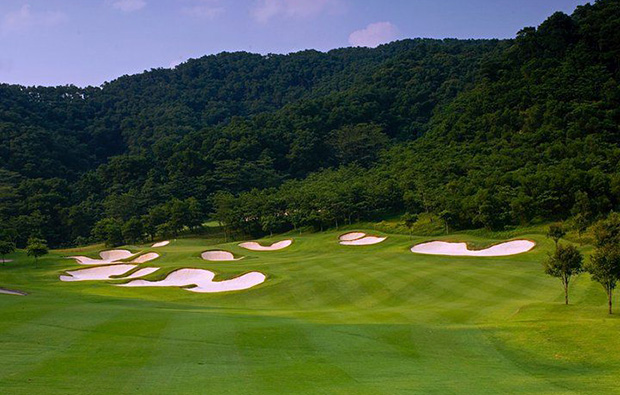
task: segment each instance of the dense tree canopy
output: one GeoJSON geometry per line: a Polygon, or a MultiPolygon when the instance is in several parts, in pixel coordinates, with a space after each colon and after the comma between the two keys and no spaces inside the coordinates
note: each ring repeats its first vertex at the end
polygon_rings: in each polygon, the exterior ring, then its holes
{"type": "Polygon", "coordinates": [[[157,69],[134,76],[125,76],[97,88],[0,86],[0,222],[20,247],[32,236],[45,238],[52,245],[68,245],[95,239],[117,244],[198,227],[212,213],[233,233],[261,234],[307,226],[318,229],[392,213],[431,213],[441,218],[446,229],[478,226],[496,229],[541,220],[560,220],[573,217],[580,230],[613,209],[620,209],[620,0],[602,0],[578,8],[571,16],[556,12],[539,27],[522,29],[513,40],[406,40],[374,48],[346,48],[323,53],[314,51],[264,56],[246,53],[227,53],[191,60],[173,69],[157,69]]]}

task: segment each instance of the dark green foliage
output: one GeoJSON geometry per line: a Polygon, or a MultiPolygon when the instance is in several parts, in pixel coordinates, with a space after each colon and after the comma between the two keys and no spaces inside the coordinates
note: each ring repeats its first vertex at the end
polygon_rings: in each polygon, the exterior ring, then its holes
{"type": "Polygon", "coordinates": [[[611,213],[607,218],[598,222],[593,228],[596,244],[598,247],[611,246],[620,246],[620,213],[611,213]]]}
{"type": "Polygon", "coordinates": [[[200,218],[200,214],[196,207],[191,204],[196,200],[192,198],[182,201],[178,199],[174,199],[165,205],[164,208],[167,214],[167,221],[160,225],[162,235],[172,235],[176,236],[186,226],[196,227],[201,224],[200,218]]]}
{"type": "Polygon", "coordinates": [[[580,238],[590,224],[593,216],[589,198],[587,194],[583,192],[579,191],[575,195],[575,203],[571,211],[580,238]]]}
{"type": "MultiPolygon", "coordinates": [[[[132,217],[123,222],[124,215],[119,215],[118,209],[107,210],[108,216],[97,222],[94,227],[92,235],[94,239],[103,241],[109,246],[116,246],[124,244],[142,242],[147,235],[151,240],[157,236],[176,236],[185,229],[195,232],[202,226],[205,216],[197,199],[192,197],[184,200],[174,199],[162,204],[153,207],[145,214],[140,217],[132,217]]],[[[127,210],[126,215],[131,213],[127,210]]]]}
{"type": "Polygon", "coordinates": [[[104,218],[96,223],[93,229],[93,234],[92,235],[96,240],[100,240],[105,242],[106,246],[116,246],[124,244],[123,231],[123,224],[120,220],[112,218],[104,218]]]}
{"type": "Polygon", "coordinates": [[[418,215],[407,212],[402,216],[402,220],[407,229],[409,229],[410,235],[412,232],[412,230],[414,226],[418,219],[418,215]]]}
{"type": "Polygon", "coordinates": [[[292,228],[311,227],[318,229],[388,213],[427,212],[443,219],[446,230],[471,227],[499,230],[532,222],[561,220],[573,217],[579,232],[612,210],[620,210],[620,63],[620,1],[602,0],[579,8],[571,15],[555,13],[538,28],[523,28],[514,40],[404,40],[374,49],[350,48],[321,53],[316,51],[264,56],[245,53],[226,53],[188,61],[172,70],[158,69],[134,76],[126,76],[97,88],[30,88],[0,85],[0,221],[15,232],[17,246],[24,246],[29,235],[41,235],[53,245],[65,245],[91,237],[116,243],[124,241],[122,225],[137,217],[144,222],[144,235],[174,235],[187,230],[198,230],[209,212],[216,212],[229,233],[264,234],[292,228]],[[120,232],[92,231],[105,218],[120,222],[120,232]]]}
{"type": "Polygon", "coordinates": [[[583,256],[576,247],[569,245],[566,246],[558,244],[554,253],[549,255],[548,259],[543,262],[544,270],[546,274],[560,279],[562,283],[565,295],[565,304],[569,305],[569,287],[571,279],[573,276],[577,275],[583,271],[583,256]]]}
{"type": "Polygon", "coordinates": [[[314,174],[302,181],[290,180],[277,189],[257,190],[242,193],[237,197],[227,193],[219,193],[214,200],[216,217],[230,233],[257,235],[301,227],[311,227],[318,230],[350,223],[364,219],[376,219],[389,212],[401,208],[394,205],[402,193],[392,178],[379,173],[365,171],[359,166],[354,165],[333,170],[328,170],[314,174]]]}
{"type": "Polygon", "coordinates": [[[10,241],[0,240],[0,258],[1,256],[3,263],[6,255],[10,254],[15,251],[16,247],[15,243],[14,243],[10,241]]]}
{"type": "Polygon", "coordinates": [[[128,243],[135,243],[139,242],[143,239],[144,231],[144,227],[141,219],[133,217],[122,225],[122,236],[124,240],[128,243]]]}
{"type": "Polygon", "coordinates": [[[558,244],[559,240],[563,238],[566,234],[566,232],[561,224],[553,224],[551,225],[550,225],[546,236],[554,240],[557,249],[559,248],[558,244]]]}
{"type": "Polygon", "coordinates": [[[444,210],[439,213],[439,217],[443,222],[444,223],[445,233],[448,234],[450,230],[450,225],[454,222],[456,218],[456,214],[448,210],[444,210]]]}
{"type": "Polygon", "coordinates": [[[592,280],[601,284],[606,292],[608,299],[608,310],[609,314],[612,314],[612,308],[613,292],[617,285],[617,283],[620,279],[620,246],[616,245],[605,245],[598,248],[592,256],[591,261],[587,267],[588,272],[592,275],[592,280]]]}
{"type": "Polygon", "coordinates": [[[43,239],[33,237],[28,239],[27,243],[26,248],[27,255],[35,258],[35,264],[38,260],[38,258],[47,254],[48,254],[48,250],[47,241],[43,239]]]}
{"type": "Polygon", "coordinates": [[[346,126],[334,131],[328,138],[328,143],[334,152],[338,163],[345,165],[355,163],[364,166],[372,164],[376,159],[381,149],[385,147],[388,143],[388,138],[385,134],[380,126],[368,124],[356,124],[358,125],[346,126]]]}
{"type": "Polygon", "coordinates": [[[612,301],[613,291],[616,287],[617,283],[620,279],[620,214],[616,213],[611,213],[608,217],[598,222],[594,227],[595,243],[597,248],[592,256],[591,261],[587,268],[588,272],[590,272],[593,280],[600,283],[606,291],[608,298],[609,313],[612,314],[612,301]]]}

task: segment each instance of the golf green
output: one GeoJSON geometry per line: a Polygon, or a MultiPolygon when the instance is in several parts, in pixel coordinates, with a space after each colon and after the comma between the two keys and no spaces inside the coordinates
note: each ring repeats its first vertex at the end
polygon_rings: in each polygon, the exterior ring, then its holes
{"type": "MultiPolygon", "coordinates": [[[[603,289],[582,274],[571,288],[571,305],[565,306],[559,280],[544,276],[540,263],[554,244],[539,233],[522,235],[538,243],[529,253],[497,258],[415,255],[408,250],[414,244],[430,240],[361,229],[369,234],[389,237],[383,243],[367,246],[343,246],[338,244],[338,232],[297,235],[289,234],[263,241],[267,244],[287,238],[295,239],[290,247],[274,252],[256,252],[237,247],[237,243],[215,244],[205,239],[178,239],[163,247],[127,246],[131,251],[156,251],[162,256],[139,267],[162,267],[144,279],[157,281],[176,268],[203,268],[217,273],[216,280],[231,278],[252,271],[264,272],[268,280],[254,288],[238,292],[199,294],[176,288],[127,288],[114,286],[117,281],[60,282],[62,272],[82,267],[64,256],[86,254],[96,258],[102,246],[79,251],[54,251],[36,264],[20,252],[8,257],[15,260],[0,267],[0,287],[28,292],[27,296],[0,295],[0,387],[5,394],[72,393],[107,394],[148,393],[327,393],[334,394],[465,393],[619,393],[620,361],[620,320],[607,314],[603,289]],[[201,251],[222,249],[245,259],[234,261],[209,262],[200,258],[201,251]]],[[[443,239],[490,244],[503,240],[480,239],[468,234],[454,234],[443,239]]]]}

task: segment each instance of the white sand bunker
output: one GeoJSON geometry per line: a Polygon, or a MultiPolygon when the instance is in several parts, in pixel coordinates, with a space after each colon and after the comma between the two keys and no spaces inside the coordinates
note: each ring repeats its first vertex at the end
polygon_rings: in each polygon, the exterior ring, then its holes
{"type": "Polygon", "coordinates": [[[516,240],[495,245],[482,250],[469,250],[466,243],[453,243],[437,241],[419,244],[411,248],[411,252],[422,254],[458,256],[498,257],[518,254],[526,252],[534,248],[535,243],[528,240],[516,240]]]}
{"type": "Polygon", "coordinates": [[[59,280],[66,282],[81,281],[102,280],[125,279],[131,279],[141,277],[153,273],[160,268],[143,268],[126,277],[119,278],[115,278],[115,276],[120,276],[132,270],[137,267],[137,265],[125,264],[106,266],[71,271],[67,271],[67,275],[61,275],[59,280]]]}
{"type": "Polygon", "coordinates": [[[101,259],[94,259],[89,257],[83,256],[72,256],[68,257],[76,260],[79,264],[84,265],[102,265],[107,264],[114,263],[119,260],[127,259],[131,257],[135,254],[130,251],[126,250],[109,250],[100,252],[101,259]]]}
{"type": "Polygon", "coordinates": [[[65,282],[95,280],[110,280],[112,276],[119,276],[124,274],[135,268],[137,265],[123,264],[122,265],[104,266],[85,269],[72,271],[67,271],[67,275],[61,275],[60,280],[65,282]]]}
{"type": "Polygon", "coordinates": [[[13,295],[22,296],[26,296],[27,294],[27,293],[20,291],[12,290],[1,288],[0,289],[0,294],[13,295]]]}
{"type": "Polygon", "coordinates": [[[285,248],[291,245],[293,241],[289,239],[290,240],[285,240],[274,243],[269,246],[264,246],[256,242],[246,242],[239,244],[240,247],[254,251],[271,251],[280,250],[285,248]]]}
{"type": "Polygon", "coordinates": [[[243,257],[239,258],[235,258],[233,254],[227,251],[206,251],[201,254],[202,259],[209,261],[234,261],[238,260],[243,259],[243,257]]]}
{"type": "Polygon", "coordinates": [[[192,292],[203,293],[214,293],[249,289],[264,282],[267,276],[259,272],[251,272],[229,280],[214,282],[215,274],[211,271],[200,269],[191,269],[190,268],[177,270],[169,274],[164,280],[151,282],[143,280],[135,280],[128,283],[117,285],[127,287],[185,287],[192,286],[194,287],[184,289],[192,292]]]}
{"type": "Polygon", "coordinates": [[[131,262],[135,263],[144,263],[155,259],[159,257],[159,254],[151,252],[140,256],[136,258],[131,262]]]}
{"type": "Polygon", "coordinates": [[[344,235],[340,236],[340,244],[343,245],[354,246],[371,245],[380,243],[387,239],[387,237],[366,236],[366,234],[361,232],[351,232],[353,233],[348,233],[344,235]]]}
{"type": "Polygon", "coordinates": [[[339,240],[342,241],[350,241],[360,239],[367,235],[366,234],[361,232],[353,232],[345,234],[344,234],[339,237],[339,240]]]}
{"type": "Polygon", "coordinates": [[[169,241],[161,241],[163,242],[158,242],[153,244],[152,247],[153,248],[162,247],[167,245],[171,242],[169,241]]]}
{"type": "Polygon", "coordinates": [[[14,261],[11,259],[0,259],[0,263],[9,263],[14,261]]]}
{"type": "Polygon", "coordinates": [[[100,256],[101,256],[103,260],[107,260],[114,261],[126,259],[134,255],[136,255],[130,251],[126,250],[107,250],[109,251],[104,251],[100,252],[100,256]]]}
{"type": "Polygon", "coordinates": [[[150,274],[155,272],[160,269],[157,267],[146,267],[148,268],[144,268],[140,269],[128,276],[120,278],[113,278],[116,279],[121,279],[125,280],[126,279],[130,279],[139,278],[150,274]]]}
{"type": "Polygon", "coordinates": [[[387,237],[382,237],[369,236],[350,241],[341,241],[340,244],[343,245],[357,246],[366,245],[371,245],[380,243],[387,239],[387,237]]]}

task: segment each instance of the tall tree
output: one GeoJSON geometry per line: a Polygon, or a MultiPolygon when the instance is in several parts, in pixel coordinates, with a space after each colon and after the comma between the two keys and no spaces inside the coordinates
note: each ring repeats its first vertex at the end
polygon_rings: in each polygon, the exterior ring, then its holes
{"type": "Polygon", "coordinates": [[[573,276],[577,275],[583,271],[583,256],[576,247],[569,245],[566,246],[559,244],[553,254],[550,254],[548,258],[543,262],[544,270],[546,274],[560,279],[563,286],[565,297],[565,304],[569,305],[569,288],[570,282],[573,276]]]}
{"type": "Polygon", "coordinates": [[[598,247],[592,256],[590,263],[587,267],[587,271],[591,274],[592,280],[601,284],[606,292],[608,300],[608,310],[609,314],[612,314],[612,308],[613,292],[616,287],[617,283],[620,279],[620,247],[616,245],[603,245],[605,246],[598,247]]]}

